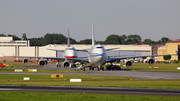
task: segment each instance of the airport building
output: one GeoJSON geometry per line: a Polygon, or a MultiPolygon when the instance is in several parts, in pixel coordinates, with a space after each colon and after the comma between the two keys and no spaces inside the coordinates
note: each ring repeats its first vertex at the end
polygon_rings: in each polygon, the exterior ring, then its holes
{"type": "MultiPolygon", "coordinates": [[[[5,61],[3,60],[9,61],[13,61],[16,59],[13,57],[9,58],[5,57],[3,57],[3,53],[6,56],[12,56],[13,53],[16,56],[32,56],[55,57],[63,57],[63,53],[61,52],[49,50],[46,49],[66,50],[67,46],[66,44],[62,45],[52,44],[49,45],[48,45],[40,47],[35,46],[31,47],[32,46],[28,47],[12,46],[1,47],[0,53],[0,61],[5,61]]],[[[151,55],[151,46],[147,45],[102,45],[106,48],[105,49],[115,48],[119,48],[111,51],[109,51],[108,50],[107,55],[111,57],[115,57],[130,56],[151,55]]],[[[86,45],[72,44],[71,46],[75,47],[77,49],[88,49],[92,46],[90,45],[86,45]]],[[[81,57],[86,57],[87,55],[87,53],[85,52],[78,52],[78,56],[81,57]]]]}
{"type": "Polygon", "coordinates": [[[29,39],[28,41],[24,40],[13,40],[13,37],[0,37],[0,47],[28,47],[29,45],[29,39]]]}
{"type": "MultiPolygon", "coordinates": [[[[180,41],[170,41],[166,43],[165,46],[163,46],[158,48],[158,53],[157,51],[158,55],[169,54],[178,54],[176,55],[172,55],[170,60],[180,60],[180,41]]],[[[164,56],[159,56],[158,59],[158,61],[165,61],[163,57],[164,56]]]]}

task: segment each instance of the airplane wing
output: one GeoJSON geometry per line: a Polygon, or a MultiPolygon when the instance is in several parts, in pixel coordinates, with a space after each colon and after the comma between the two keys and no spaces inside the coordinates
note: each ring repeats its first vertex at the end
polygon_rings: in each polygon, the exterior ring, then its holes
{"type": "Polygon", "coordinates": [[[88,52],[89,51],[85,49],[79,50],[81,49],[76,49],[76,51],[88,52]]]}
{"type": "Polygon", "coordinates": [[[49,50],[55,51],[64,52],[64,50],[60,50],[52,49],[46,49],[49,50]]]}
{"type": "Polygon", "coordinates": [[[167,54],[165,55],[152,55],[138,56],[129,56],[125,57],[113,58],[107,58],[107,62],[111,62],[117,60],[126,59],[133,58],[137,58],[148,57],[152,57],[163,56],[174,55],[178,55],[176,54],[167,54]]]}
{"type": "Polygon", "coordinates": [[[106,49],[106,51],[108,51],[116,49],[121,49],[119,48],[109,48],[111,49],[106,49]]]}
{"type": "MultiPolygon", "coordinates": [[[[79,50],[81,49],[76,49],[76,51],[88,52],[89,51],[85,49],[79,50]]],[[[60,50],[52,49],[46,49],[49,50],[55,51],[64,52],[64,50],[60,50]]]]}
{"type": "MultiPolygon", "coordinates": [[[[14,56],[12,57],[19,58],[33,58],[46,59],[52,59],[59,60],[63,60],[67,59],[68,60],[81,61],[87,62],[90,60],[86,57],[72,58],[68,58],[54,57],[45,57],[41,56],[43,57],[39,56],[14,56]]],[[[4,57],[6,57],[5,55],[4,57]]],[[[7,57],[9,57],[8,55],[7,57]]]]}

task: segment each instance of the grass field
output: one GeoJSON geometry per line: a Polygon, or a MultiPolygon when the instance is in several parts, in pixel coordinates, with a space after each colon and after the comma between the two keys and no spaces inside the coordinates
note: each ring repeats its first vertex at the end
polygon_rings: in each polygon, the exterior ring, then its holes
{"type": "Polygon", "coordinates": [[[72,93],[60,93],[62,92],[56,93],[43,93],[25,92],[0,92],[0,101],[61,101],[59,100],[64,101],[180,101],[180,97],[175,97],[157,96],[149,96],[131,95],[125,95],[101,94],[90,94],[72,93]]]}
{"type": "MultiPolygon", "coordinates": [[[[180,70],[177,69],[177,67],[180,67],[180,66],[179,62],[178,64],[162,64],[164,63],[160,64],[161,63],[157,64],[152,65],[152,66],[146,63],[133,63],[132,67],[128,68],[131,70],[135,69],[133,70],[138,71],[151,71],[166,72],[180,72],[180,70]],[[155,68],[153,69],[148,67],[159,67],[157,69],[155,68]]],[[[122,66],[126,64],[122,63],[120,65],[122,69],[127,69],[127,67],[124,67],[122,66]]]]}
{"type": "Polygon", "coordinates": [[[122,87],[141,88],[151,88],[170,89],[180,89],[180,80],[134,80],[133,78],[131,81],[129,77],[111,76],[101,76],[83,75],[64,75],[64,77],[62,78],[51,78],[51,75],[31,75],[13,74],[0,74],[0,84],[3,85],[39,85],[58,86],[82,86],[101,87],[122,87]],[[80,83],[74,83],[70,82],[70,79],[82,79],[82,82],[80,83]],[[24,77],[30,77],[30,80],[28,81],[24,81],[23,78],[24,77]]]}

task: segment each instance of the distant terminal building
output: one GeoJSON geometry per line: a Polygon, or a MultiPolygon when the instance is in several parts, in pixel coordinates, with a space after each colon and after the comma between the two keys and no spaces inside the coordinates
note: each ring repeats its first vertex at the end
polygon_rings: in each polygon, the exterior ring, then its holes
{"type": "MultiPolygon", "coordinates": [[[[158,55],[169,54],[176,54],[178,55],[173,55],[171,56],[171,60],[180,60],[180,41],[169,41],[164,45],[166,46],[158,48],[158,55]]],[[[164,56],[159,56],[158,59],[158,61],[165,61],[163,57],[164,56]]]]}
{"type": "Polygon", "coordinates": [[[28,47],[29,45],[29,40],[13,40],[13,37],[0,37],[0,47],[28,47]]]}

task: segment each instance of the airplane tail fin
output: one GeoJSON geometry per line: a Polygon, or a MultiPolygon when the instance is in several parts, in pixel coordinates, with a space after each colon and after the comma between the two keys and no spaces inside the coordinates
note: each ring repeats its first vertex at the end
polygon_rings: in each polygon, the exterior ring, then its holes
{"type": "Polygon", "coordinates": [[[67,41],[68,45],[67,47],[71,46],[70,45],[69,33],[69,27],[68,30],[68,43],[67,41]]]}
{"type": "Polygon", "coordinates": [[[96,45],[95,44],[95,40],[94,31],[94,27],[92,22],[92,46],[96,45]]]}

